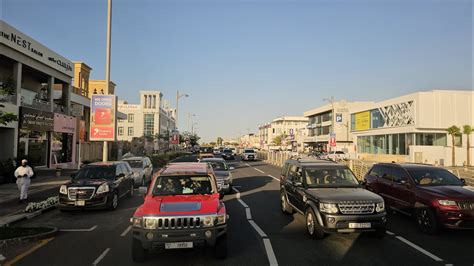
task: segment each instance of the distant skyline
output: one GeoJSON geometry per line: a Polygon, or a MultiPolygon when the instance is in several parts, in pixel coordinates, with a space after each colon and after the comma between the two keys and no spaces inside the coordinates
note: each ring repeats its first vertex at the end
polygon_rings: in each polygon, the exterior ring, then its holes
{"type": "MultiPolygon", "coordinates": [[[[437,89],[472,89],[473,67],[473,6],[470,0],[443,1],[439,0],[327,1],[205,0],[113,0],[111,79],[117,84],[116,93],[120,98],[131,103],[138,103],[138,90],[159,90],[175,105],[176,89],[191,96],[180,100],[179,125],[182,131],[188,129],[188,113],[196,114],[194,121],[198,123],[198,132],[205,142],[214,141],[219,136],[228,139],[247,133],[247,129],[255,133],[258,125],[268,122],[279,116],[302,116],[303,112],[325,104],[321,99],[332,97],[353,101],[378,101],[418,91],[437,89]]],[[[93,67],[91,79],[104,79],[105,63],[106,0],[0,0],[0,18],[71,61],[82,61],[93,67]]]]}

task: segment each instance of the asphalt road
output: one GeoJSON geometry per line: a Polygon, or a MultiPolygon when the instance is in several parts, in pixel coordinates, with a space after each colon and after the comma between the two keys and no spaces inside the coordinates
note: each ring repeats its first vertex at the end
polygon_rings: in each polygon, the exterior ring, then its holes
{"type": "MultiPolygon", "coordinates": [[[[267,265],[276,263],[280,265],[442,265],[450,264],[459,265],[473,265],[474,261],[473,247],[474,239],[474,231],[458,231],[446,230],[435,236],[428,236],[419,232],[411,218],[393,213],[389,217],[389,234],[383,240],[362,234],[331,235],[322,240],[312,240],[306,234],[304,220],[299,214],[289,215],[282,214],[279,207],[279,182],[270,176],[278,178],[280,169],[262,162],[250,162],[230,161],[235,167],[233,174],[235,188],[240,192],[225,196],[224,200],[230,216],[228,227],[229,254],[226,260],[216,260],[209,250],[198,249],[194,250],[164,251],[155,254],[142,265],[267,265]]],[[[132,198],[122,200],[117,211],[95,211],[62,213],[56,210],[20,224],[24,226],[51,225],[63,230],[50,242],[20,260],[16,265],[134,265],[131,259],[131,235],[128,229],[130,225],[129,220],[135,209],[144,201],[140,195],[135,194],[132,198]]]]}

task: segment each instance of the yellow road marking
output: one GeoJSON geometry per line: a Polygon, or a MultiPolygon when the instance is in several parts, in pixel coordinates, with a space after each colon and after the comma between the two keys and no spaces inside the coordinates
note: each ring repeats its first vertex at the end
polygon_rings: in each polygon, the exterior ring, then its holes
{"type": "Polygon", "coordinates": [[[54,237],[46,239],[44,239],[39,241],[39,243],[35,245],[28,250],[17,256],[11,260],[6,262],[4,265],[5,266],[11,266],[21,260],[35,251],[48,243],[54,239],[54,237]]]}

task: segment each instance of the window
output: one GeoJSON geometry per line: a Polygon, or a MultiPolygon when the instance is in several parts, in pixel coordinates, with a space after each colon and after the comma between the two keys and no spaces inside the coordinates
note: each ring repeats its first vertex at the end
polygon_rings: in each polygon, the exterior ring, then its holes
{"type": "Polygon", "coordinates": [[[383,174],[383,168],[384,167],[377,165],[373,167],[369,174],[370,175],[378,178],[382,176],[383,174]]]}
{"type": "Polygon", "coordinates": [[[154,114],[144,114],[144,135],[147,136],[153,136],[154,134],[154,114]]]}
{"type": "Polygon", "coordinates": [[[391,172],[391,167],[383,166],[381,168],[381,178],[391,181],[392,181],[391,172]]]}
{"type": "Polygon", "coordinates": [[[118,127],[118,134],[119,136],[123,136],[124,132],[124,128],[122,127],[118,127]]]}
{"type": "Polygon", "coordinates": [[[134,134],[134,128],[132,127],[128,127],[128,136],[133,136],[134,134]]]}
{"type": "Polygon", "coordinates": [[[393,168],[392,176],[393,178],[393,182],[398,183],[402,183],[402,181],[408,182],[408,178],[407,175],[404,169],[398,167],[394,167],[396,168],[393,168]]]}
{"type": "Polygon", "coordinates": [[[378,128],[383,127],[385,122],[383,117],[378,109],[373,109],[375,110],[372,110],[370,115],[371,119],[371,128],[378,128]]]}
{"type": "Polygon", "coordinates": [[[462,135],[460,134],[461,135],[457,135],[453,138],[455,138],[455,146],[460,147],[462,147],[462,135]]]}
{"type": "Polygon", "coordinates": [[[128,114],[128,121],[129,123],[133,123],[134,121],[134,114],[128,114]]]}
{"type": "Polygon", "coordinates": [[[282,167],[282,171],[281,175],[284,177],[286,177],[286,175],[288,172],[289,164],[287,163],[286,162],[283,168],[282,167]]]}

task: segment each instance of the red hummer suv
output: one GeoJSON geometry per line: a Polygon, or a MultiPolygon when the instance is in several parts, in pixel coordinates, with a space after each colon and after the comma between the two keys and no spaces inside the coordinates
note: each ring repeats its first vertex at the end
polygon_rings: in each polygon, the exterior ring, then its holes
{"type": "Polygon", "coordinates": [[[153,180],[148,189],[140,188],[141,192],[145,194],[145,201],[135,212],[131,220],[133,228],[132,259],[137,262],[145,261],[148,253],[157,249],[183,249],[204,246],[213,247],[217,258],[225,258],[227,254],[227,227],[226,223],[228,218],[225,206],[221,200],[224,195],[218,193],[216,178],[212,169],[207,163],[173,163],[164,167],[153,180]]]}
{"type": "Polygon", "coordinates": [[[466,186],[464,179],[460,179],[446,169],[441,168],[428,165],[412,164],[379,163],[374,165],[365,177],[366,185],[368,189],[380,195],[384,198],[386,206],[393,210],[414,216],[420,230],[425,233],[432,234],[437,232],[440,227],[460,229],[474,229],[474,187],[466,186]]]}

